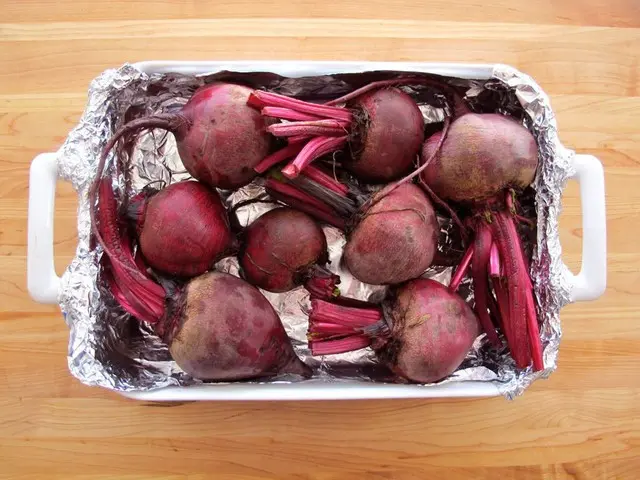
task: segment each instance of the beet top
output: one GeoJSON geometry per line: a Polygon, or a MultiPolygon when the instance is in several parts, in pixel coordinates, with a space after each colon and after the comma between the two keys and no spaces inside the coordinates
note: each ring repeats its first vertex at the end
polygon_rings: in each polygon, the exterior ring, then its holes
{"type": "Polygon", "coordinates": [[[148,265],[161,272],[174,276],[189,277],[201,274],[208,270],[225,254],[232,248],[233,238],[226,211],[218,193],[195,181],[186,181],[173,184],[159,191],[147,190],[133,200],[128,208],[128,215],[135,223],[141,251],[148,265]]]}
{"type": "MultiPolygon", "coordinates": [[[[179,112],[168,114],[163,113],[133,120],[125,124],[116,131],[105,148],[105,155],[120,140],[130,142],[143,130],[159,128],[172,132],[176,139],[178,151],[186,170],[196,179],[212,187],[227,189],[234,189],[248,184],[256,175],[254,168],[269,152],[271,138],[266,129],[267,123],[264,116],[247,105],[247,100],[253,90],[244,86],[227,83],[215,83],[199,88],[179,112]]],[[[104,163],[102,158],[97,175],[101,176],[104,163]]]]}
{"type": "Polygon", "coordinates": [[[402,380],[419,383],[430,383],[438,381],[453,373],[460,366],[480,332],[478,321],[472,310],[461,297],[448,291],[446,287],[433,280],[417,279],[395,287],[382,307],[357,308],[338,305],[322,300],[313,300],[309,320],[308,338],[313,355],[324,355],[341,353],[372,346],[380,360],[402,380]]]}
{"type": "Polygon", "coordinates": [[[349,100],[344,107],[325,106],[304,102],[275,94],[257,91],[252,95],[249,104],[261,109],[263,115],[292,121],[270,125],[267,130],[274,135],[288,140],[288,146],[264,159],[255,169],[261,173],[277,163],[295,157],[281,172],[289,178],[295,178],[312,162],[321,156],[344,149],[348,146],[351,155],[344,161],[344,167],[360,180],[371,183],[382,183],[399,178],[409,172],[417,157],[423,140],[424,121],[418,106],[410,96],[396,88],[379,88],[349,100]]]}

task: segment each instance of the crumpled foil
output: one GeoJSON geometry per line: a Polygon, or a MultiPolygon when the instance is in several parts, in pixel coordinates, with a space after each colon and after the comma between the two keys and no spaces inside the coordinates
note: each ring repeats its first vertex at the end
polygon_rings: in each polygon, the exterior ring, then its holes
{"type": "MultiPolygon", "coordinates": [[[[129,64],[117,69],[107,70],[91,83],[85,112],[59,152],[58,169],[60,176],[72,183],[79,194],[77,253],[62,277],[62,289],[59,301],[70,331],[68,362],[70,372],[84,383],[120,391],[147,390],[173,385],[185,386],[202,382],[187,375],[172,361],[167,348],[149,328],[122,311],[101,285],[99,273],[100,250],[91,249],[88,189],[95,176],[97,161],[103,146],[122,119],[117,117],[118,102],[126,103],[164,80],[162,75],[148,76],[129,64]]],[[[537,225],[531,270],[542,328],[545,371],[534,373],[531,369],[517,370],[507,352],[491,349],[481,335],[458,371],[440,383],[474,380],[494,382],[507,399],[519,395],[537,378],[547,376],[555,369],[561,334],[559,309],[570,301],[570,289],[561,255],[558,226],[562,188],[572,173],[572,152],[561,145],[558,139],[555,119],[547,96],[531,78],[510,67],[497,65],[490,81],[447,80],[457,85],[467,87],[467,99],[482,111],[483,106],[520,117],[538,140],[540,162],[534,185],[537,225]]],[[[264,292],[279,314],[299,356],[315,369],[315,380],[378,382],[389,381],[391,377],[377,362],[370,349],[319,358],[311,357],[306,341],[308,294],[300,288],[283,294],[264,292]]],[[[247,83],[298,97],[335,97],[372,79],[388,78],[393,72],[331,75],[293,79],[267,73],[242,74],[219,72],[208,76],[171,79],[176,90],[169,88],[156,107],[165,111],[180,107],[187,99],[174,93],[190,91],[210,80],[241,77],[247,83]]],[[[117,181],[119,188],[131,195],[152,181],[173,182],[189,177],[183,170],[172,136],[154,132],[141,136],[132,158],[132,182],[128,187],[117,181]]],[[[340,288],[343,295],[365,300],[383,298],[385,289],[360,283],[339,265],[344,239],[342,232],[325,226],[331,260],[330,269],[341,276],[340,288]]],[[[427,93],[413,91],[427,123],[441,122],[445,116],[444,103],[427,93]]],[[[222,192],[228,206],[259,195],[264,191],[257,181],[233,193],[222,192]]],[[[274,205],[254,204],[238,210],[241,222],[247,224],[274,205]]],[[[425,276],[447,283],[451,274],[451,267],[426,271],[425,276]]],[[[236,258],[226,258],[216,266],[221,270],[237,274],[238,266],[236,258]]],[[[268,381],[306,381],[287,377],[279,377],[268,381]]]]}

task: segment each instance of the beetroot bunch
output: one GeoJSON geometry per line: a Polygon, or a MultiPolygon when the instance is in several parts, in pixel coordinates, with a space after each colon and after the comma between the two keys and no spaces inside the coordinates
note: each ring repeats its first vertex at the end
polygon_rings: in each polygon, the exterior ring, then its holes
{"type": "MultiPolygon", "coordinates": [[[[482,330],[494,347],[501,347],[503,336],[518,367],[544,368],[532,285],[519,233],[518,194],[532,184],[537,167],[537,144],[520,122],[500,114],[471,112],[454,89],[444,82],[413,76],[371,83],[322,105],[232,83],[218,82],[199,88],[180,111],[137,118],[121,126],[105,146],[90,193],[93,236],[103,249],[100,276],[123,310],[151,326],[166,343],[174,360],[188,375],[207,381],[234,381],[288,373],[309,376],[312,370],[297,357],[276,311],[259,289],[277,294],[304,287],[310,296],[308,339],[313,355],[330,355],[370,347],[399,381],[429,383],[441,380],[457,370],[482,330]],[[193,178],[158,189],[150,186],[130,199],[117,200],[112,178],[104,173],[107,156],[118,145],[131,146],[142,131],[160,129],[173,133],[183,165],[193,178]],[[389,286],[387,297],[379,305],[340,297],[340,278],[329,270],[328,246],[322,223],[340,229],[347,239],[340,264],[362,283],[389,286]],[[435,209],[456,224],[467,248],[448,288],[423,276],[440,256],[438,243],[441,227],[435,209]],[[226,191],[247,185],[257,177],[275,207],[244,227],[225,206],[226,191]],[[451,100],[452,113],[441,130],[425,140],[423,115],[415,99],[404,86],[429,87],[451,100]],[[475,302],[470,306],[456,291],[470,268],[475,302]],[[231,256],[238,258],[239,276],[215,271],[218,260],[231,256]]],[[[113,174],[130,175],[125,161],[120,160],[113,174]]]]}

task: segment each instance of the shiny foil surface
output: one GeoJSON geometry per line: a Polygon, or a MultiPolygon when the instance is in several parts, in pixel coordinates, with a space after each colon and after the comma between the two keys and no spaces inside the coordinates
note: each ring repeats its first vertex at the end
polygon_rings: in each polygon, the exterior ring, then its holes
{"type": "MultiPolygon", "coordinates": [[[[100,249],[92,249],[88,194],[101,150],[115,128],[123,122],[122,112],[136,110],[139,115],[179,109],[194,90],[205,82],[230,79],[300,98],[326,98],[338,96],[373,79],[393,77],[393,72],[371,72],[288,79],[271,73],[241,74],[221,72],[199,77],[176,75],[147,75],[128,64],[120,68],[106,71],[90,84],[86,110],[58,153],[58,171],[60,176],[73,184],[79,195],[77,253],[64,274],[59,302],[70,331],[68,362],[71,373],[85,383],[120,391],[147,390],[173,385],[185,386],[202,382],[183,373],[171,359],[167,348],[153,332],[121,309],[102,285],[99,272],[100,249]],[[154,99],[149,102],[140,100],[150,96],[154,99]]],[[[521,393],[537,378],[549,375],[555,368],[561,335],[559,309],[569,302],[570,286],[561,255],[558,226],[562,188],[572,173],[572,152],[559,143],[555,119],[547,96],[531,78],[508,66],[496,66],[490,81],[447,80],[456,85],[467,87],[467,99],[470,104],[520,116],[538,140],[540,162],[534,186],[536,200],[530,206],[537,216],[536,240],[531,245],[533,252],[531,270],[542,328],[545,371],[517,370],[506,351],[490,349],[481,335],[459,370],[440,383],[472,380],[494,382],[506,397],[511,398],[521,393]]],[[[390,374],[378,365],[371,349],[323,357],[311,357],[306,341],[308,296],[303,288],[281,294],[263,292],[278,312],[299,356],[315,370],[314,379],[329,382],[351,381],[372,382],[391,381],[390,374]]],[[[187,178],[176,150],[173,136],[158,130],[141,136],[131,159],[132,182],[126,186],[121,175],[116,175],[114,182],[121,195],[131,196],[151,182],[170,183],[187,178]]],[[[325,227],[331,262],[329,268],[341,277],[340,289],[343,295],[364,300],[383,298],[386,289],[359,282],[340,266],[340,258],[345,241],[344,234],[333,227],[325,227]]],[[[417,99],[426,123],[443,121],[445,112],[442,99],[426,90],[403,88],[417,99]]],[[[260,179],[235,192],[221,192],[229,206],[264,193],[260,179]]],[[[255,203],[238,210],[240,220],[245,225],[275,205],[255,203]]],[[[451,267],[428,270],[424,275],[447,284],[451,274],[451,267]]],[[[237,274],[238,262],[232,257],[220,261],[216,269],[237,274]]],[[[252,383],[306,381],[283,376],[252,383]]],[[[441,241],[448,242],[449,230],[441,218],[441,241]]],[[[468,279],[461,289],[472,300],[468,279]]]]}

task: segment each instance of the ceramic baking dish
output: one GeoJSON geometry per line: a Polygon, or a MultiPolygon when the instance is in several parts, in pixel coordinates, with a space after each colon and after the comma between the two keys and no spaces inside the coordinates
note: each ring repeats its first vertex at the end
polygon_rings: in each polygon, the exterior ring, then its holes
{"type": "MultiPolygon", "coordinates": [[[[318,380],[310,380],[305,382],[285,384],[272,383],[256,384],[208,384],[185,387],[168,387],[150,391],[124,392],[126,396],[142,400],[176,401],[199,400],[296,400],[461,397],[495,396],[499,394],[498,386],[490,382],[455,382],[425,387],[416,385],[370,384],[355,382],[330,382],[318,380]]],[[[187,74],[201,74],[224,70],[244,72],[267,71],[290,77],[382,70],[425,72],[454,77],[483,80],[492,78],[493,64],[478,64],[383,62],[249,61],[215,62],[149,61],[134,65],[147,74],[175,72],[187,74]]],[[[43,153],[35,158],[31,164],[29,186],[28,235],[28,291],[35,301],[45,303],[58,303],[61,282],[54,269],[53,232],[55,191],[58,179],[57,153],[43,153]]],[[[571,286],[571,301],[583,301],[596,299],[604,292],[606,284],[606,235],[604,177],[601,161],[590,155],[577,154],[573,157],[574,179],[579,182],[582,208],[583,243],[581,268],[577,276],[567,272],[567,281],[571,286]]]]}

